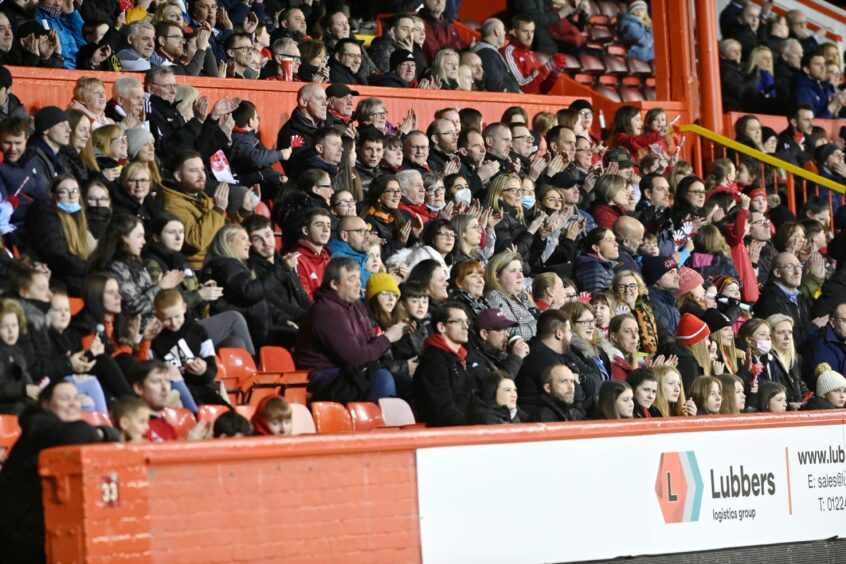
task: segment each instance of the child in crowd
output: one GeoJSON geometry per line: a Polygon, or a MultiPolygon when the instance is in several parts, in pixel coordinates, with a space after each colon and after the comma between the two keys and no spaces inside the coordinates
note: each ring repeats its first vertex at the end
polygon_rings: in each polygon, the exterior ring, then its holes
{"type": "Polygon", "coordinates": [[[0,304],[0,363],[2,367],[0,374],[0,413],[7,414],[19,414],[27,402],[27,398],[36,399],[40,390],[39,386],[33,383],[27,370],[27,363],[23,352],[17,344],[21,333],[26,331],[26,321],[22,307],[16,300],[4,299],[0,304]]]}
{"type": "MultiPolygon", "coordinates": [[[[66,332],[71,320],[70,302],[65,290],[61,288],[53,288],[51,298],[49,335],[54,350],[67,355],[71,354],[73,343],[66,332]]],[[[103,389],[96,377],[89,374],[73,374],[65,377],[64,379],[74,384],[80,394],[82,410],[89,410],[107,413],[108,409],[103,389]]],[[[103,345],[96,339],[92,344],[90,355],[94,357],[103,352],[103,345]]]]}
{"type": "Polygon", "coordinates": [[[150,419],[151,411],[149,407],[141,398],[128,396],[120,399],[115,404],[112,411],[112,419],[115,426],[120,431],[121,442],[126,443],[144,443],[149,442],[146,436],[150,428],[150,419]]]}
{"type": "MultiPolygon", "coordinates": [[[[173,366],[182,374],[190,394],[198,404],[228,404],[220,396],[213,384],[217,371],[214,346],[205,329],[197,322],[186,318],[187,305],[178,289],[167,289],[159,292],[154,301],[155,314],[162,323],[162,332],[152,341],[152,351],[155,356],[173,366]]],[[[185,406],[196,412],[196,407],[185,406]]]]}
{"type": "Polygon", "coordinates": [[[254,435],[292,435],[292,408],[283,398],[276,396],[267,396],[261,400],[251,420],[254,435]]]}
{"type": "Polygon", "coordinates": [[[214,438],[227,438],[252,436],[254,432],[252,424],[244,417],[235,411],[229,411],[219,416],[215,421],[213,427],[213,434],[214,438]]]}

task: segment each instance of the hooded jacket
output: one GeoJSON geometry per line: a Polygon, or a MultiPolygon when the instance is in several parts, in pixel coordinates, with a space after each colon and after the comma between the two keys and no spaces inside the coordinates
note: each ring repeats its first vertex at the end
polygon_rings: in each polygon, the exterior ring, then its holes
{"type": "Polygon", "coordinates": [[[185,227],[185,238],[183,252],[188,259],[190,265],[196,270],[201,268],[209,246],[219,229],[227,222],[226,213],[216,207],[213,199],[205,193],[189,194],[171,186],[165,185],[162,192],[165,211],[173,214],[178,217],[185,227]]]}
{"type": "Polygon", "coordinates": [[[317,130],[324,126],[324,122],[314,122],[306,115],[302,109],[298,107],[292,111],[290,119],[284,124],[278,133],[276,146],[279,151],[290,147],[293,151],[288,161],[292,161],[300,157],[308,149],[313,148],[313,137],[317,130]]]}

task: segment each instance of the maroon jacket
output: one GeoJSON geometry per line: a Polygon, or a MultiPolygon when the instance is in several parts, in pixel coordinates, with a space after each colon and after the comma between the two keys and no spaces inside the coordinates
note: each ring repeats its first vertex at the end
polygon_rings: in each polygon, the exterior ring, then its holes
{"type": "Polygon", "coordinates": [[[423,47],[424,53],[428,61],[433,61],[438,51],[447,48],[451,48],[459,52],[468,48],[469,46],[460,36],[452,21],[442,16],[437,19],[431,14],[428,9],[424,8],[418,13],[424,21],[426,32],[426,38],[423,47]]]}
{"type": "Polygon", "coordinates": [[[321,288],[315,292],[315,302],[301,324],[297,336],[295,355],[296,368],[303,370],[321,370],[338,367],[357,366],[378,360],[390,347],[391,343],[385,335],[375,335],[364,304],[360,299],[352,303],[342,301],[334,291],[321,288]]]}

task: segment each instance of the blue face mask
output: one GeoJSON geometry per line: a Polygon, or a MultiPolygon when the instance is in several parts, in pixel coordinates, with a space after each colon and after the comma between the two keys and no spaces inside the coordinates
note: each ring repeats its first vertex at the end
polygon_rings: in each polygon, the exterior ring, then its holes
{"type": "Polygon", "coordinates": [[[533,195],[529,195],[527,196],[523,196],[521,199],[521,203],[524,208],[530,208],[534,206],[536,202],[535,196],[533,195]]]}
{"type": "Polygon", "coordinates": [[[445,206],[446,205],[443,205],[439,207],[435,207],[427,203],[426,206],[428,208],[433,211],[438,212],[442,210],[445,206]]]}
{"type": "Polygon", "coordinates": [[[79,203],[75,203],[57,202],[57,207],[62,210],[66,212],[71,214],[79,212],[81,210],[81,206],[79,203]]]}

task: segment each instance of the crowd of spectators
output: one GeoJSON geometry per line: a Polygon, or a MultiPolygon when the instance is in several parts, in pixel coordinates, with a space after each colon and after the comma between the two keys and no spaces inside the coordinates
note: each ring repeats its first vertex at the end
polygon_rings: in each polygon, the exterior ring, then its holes
{"type": "MultiPolygon", "coordinates": [[[[361,96],[356,85],[438,88],[461,84],[460,67],[470,66],[473,87],[497,91],[543,92],[558,69],[556,54],[530,68],[538,26],[545,25],[544,41],[561,41],[548,27],[579,15],[582,3],[565,2],[546,25],[528,11],[515,17],[509,45],[501,20],[484,22],[481,41],[469,50],[443,15],[444,0],[427,0],[417,16],[398,16],[367,52],[351,35],[346,13],[303,7],[274,11],[275,2],[240,3],[220,10],[209,0],[162,3],[149,23],[151,3],[119,3],[119,18],[102,3],[41,0],[29,25],[32,8],[13,1],[0,5],[12,37],[3,60],[69,68],[127,70],[110,91],[100,79],[81,75],[66,107],[46,106],[29,116],[30,101],[16,98],[11,74],[0,66],[0,233],[0,413],[19,414],[24,433],[0,474],[0,498],[27,482],[15,495],[30,504],[41,488],[32,480],[39,450],[49,445],[115,439],[114,429],[82,426],[79,409],[109,411],[122,441],[175,441],[176,431],[160,416],[165,407],[229,403],[217,384],[216,349],[236,346],[254,355],[266,344],[287,347],[299,369],[308,371],[311,399],[343,402],[403,397],[428,426],[641,418],[845,408],[846,398],[846,214],[821,193],[809,193],[795,216],[777,196],[780,185],[753,161],[718,159],[701,178],[680,158],[681,138],[662,109],[618,108],[608,131],[596,126],[591,102],[579,99],[554,114],[510,107],[491,124],[473,107],[442,107],[432,116],[389,116],[383,99],[361,96]],[[303,80],[272,149],[260,141],[260,109],[248,100],[227,96],[212,103],[194,88],[175,81],[182,74],[303,80]],[[257,68],[255,53],[266,54],[267,64],[257,68]],[[71,316],[74,297],[85,305],[71,316]]],[[[250,422],[233,412],[193,429],[188,438],[291,433],[291,407],[281,398],[267,397],[250,422]]],[[[846,174],[842,150],[831,144],[812,142],[814,111],[800,104],[782,135],[797,163],[809,152],[832,174],[846,174]]],[[[3,543],[44,526],[0,503],[0,533],[3,543]]],[[[738,136],[764,149],[771,137],[753,116],[738,125],[738,136]]],[[[44,541],[16,545],[27,561],[44,541]]],[[[629,11],[642,16],[646,3],[635,1],[629,11]]]]}
{"type": "Polygon", "coordinates": [[[774,2],[766,1],[763,5],[747,0],[732,0],[719,14],[719,26],[722,39],[719,48],[723,110],[783,115],[800,106],[808,106],[816,118],[831,118],[844,117],[846,98],[842,82],[843,60],[839,46],[825,38],[827,28],[821,27],[815,32],[810,29],[808,15],[801,9],[791,9],[781,16],[772,10],[774,2]]]}

